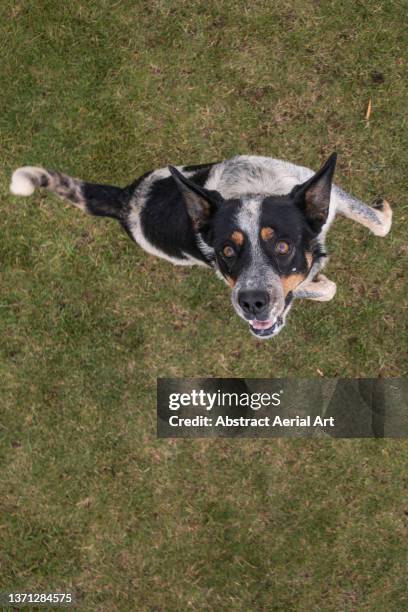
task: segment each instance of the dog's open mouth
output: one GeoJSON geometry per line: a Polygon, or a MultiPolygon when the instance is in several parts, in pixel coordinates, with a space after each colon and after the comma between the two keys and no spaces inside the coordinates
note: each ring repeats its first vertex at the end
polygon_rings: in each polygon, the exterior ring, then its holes
{"type": "Polygon", "coordinates": [[[251,330],[256,336],[263,337],[274,335],[281,326],[283,322],[281,317],[277,317],[275,320],[271,320],[261,321],[255,320],[249,321],[249,323],[251,330]]]}

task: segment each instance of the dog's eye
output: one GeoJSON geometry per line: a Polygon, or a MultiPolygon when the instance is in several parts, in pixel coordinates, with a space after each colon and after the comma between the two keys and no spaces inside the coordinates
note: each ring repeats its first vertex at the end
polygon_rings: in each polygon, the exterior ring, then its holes
{"type": "Polygon", "coordinates": [[[284,255],[288,254],[290,250],[290,246],[288,242],[281,240],[283,241],[278,241],[275,246],[275,251],[280,255],[284,255]]]}
{"type": "Polygon", "coordinates": [[[233,248],[230,246],[228,245],[224,247],[222,252],[225,257],[230,258],[234,256],[235,256],[235,252],[233,248]]]}

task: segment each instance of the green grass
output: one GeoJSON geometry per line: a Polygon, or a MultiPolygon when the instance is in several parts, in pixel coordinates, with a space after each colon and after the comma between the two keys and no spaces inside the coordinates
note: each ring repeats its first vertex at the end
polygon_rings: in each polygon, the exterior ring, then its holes
{"type": "Polygon", "coordinates": [[[155,382],[157,376],[407,376],[407,207],[405,189],[408,169],[406,3],[276,1],[98,1],[6,0],[1,4],[0,131],[1,193],[0,398],[0,589],[76,589],[86,610],[406,610],[406,497],[404,486],[408,446],[402,441],[155,440],[155,382]],[[94,181],[123,185],[149,169],[172,163],[201,163],[244,153],[276,156],[316,168],[334,148],[340,153],[336,182],[367,202],[380,193],[394,205],[394,227],[386,239],[375,238],[360,226],[340,219],[328,236],[332,258],[326,272],[338,285],[337,297],[328,304],[296,303],[284,332],[271,342],[257,342],[231,309],[227,288],[203,269],[181,270],[136,249],[113,222],[89,218],[44,193],[25,200],[8,195],[8,181],[13,168],[30,162],[94,181]],[[364,120],[369,98],[373,101],[370,121],[364,120]]]}

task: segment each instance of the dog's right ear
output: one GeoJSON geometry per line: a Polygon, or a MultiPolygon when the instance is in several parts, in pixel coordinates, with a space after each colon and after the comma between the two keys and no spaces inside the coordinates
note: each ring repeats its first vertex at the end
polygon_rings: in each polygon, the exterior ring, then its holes
{"type": "Polygon", "coordinates": [[[216,191],[208,190],[197,185],[188,179],[178,170],[174,166],[169,166],[169,170],[177,185],[185,201],[189,215],[192,221],[195,230],[198,231],[204,227],[210,220],[219,205],[223,200],[222,196],[216,191]]]}

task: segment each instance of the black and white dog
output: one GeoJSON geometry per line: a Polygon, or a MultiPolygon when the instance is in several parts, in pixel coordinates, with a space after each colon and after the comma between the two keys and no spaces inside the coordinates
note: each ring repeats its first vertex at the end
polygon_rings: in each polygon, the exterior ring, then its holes
{"type": "Polygon", "coordinates": [[[38,167],[21,167],[13,173],[10,189],[13,194],[29,197],[37,187],[45,187],[89,214],[116,218],[130,237],[148,252],[178,265],[204,265],[212,268],[232,287],[232,303],[238,315],[248,322],[251,332],[259,338],[271,338],[282,329],[294,297],[323,301],[332,300],[337,286],[320,272],[327,258],[324,245],[327,232],[337,213],[350,218],[367,227],[376,235],[385,236],[391,227],[392,211],[387,201],[379,200],[371,207],[331,184],[337,158],[334,153],[318,172],[277,159],[253,156],[241,156],[219,163],[164,168],[147,173],[126,188],[121,188],[89,183],[38,167]]]}

